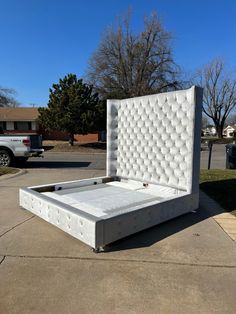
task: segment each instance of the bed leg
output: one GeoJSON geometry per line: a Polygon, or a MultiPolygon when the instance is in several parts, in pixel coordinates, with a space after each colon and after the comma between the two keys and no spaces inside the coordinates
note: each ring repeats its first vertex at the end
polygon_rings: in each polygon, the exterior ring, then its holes
{"type": "Polygon", "coordinates": [[[105,252],[105,246],[103,247],[92,248],[92,250],[94,253],[98,253],[105,252]]]}

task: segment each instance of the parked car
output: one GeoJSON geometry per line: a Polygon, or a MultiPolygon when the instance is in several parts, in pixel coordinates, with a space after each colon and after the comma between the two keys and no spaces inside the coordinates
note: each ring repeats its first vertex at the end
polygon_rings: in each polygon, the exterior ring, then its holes
{"type": "Polygon", "coordinates": [[[208,151],[209,149],[209,140],[206,140],[202,139],[201,142],[201,151],[208,151]]]}
{"type": "Polygon", "coordinates": [[[28,160],[29,157],[37,157],[41,156],[44,150],[42,147],[42,136],[34,134],[32,135],[13,134],[15,135],[7,134],[0,134],[0,166],[4,166],[8,167],[14,164],[18,161],[24,162],[28,160]]]}

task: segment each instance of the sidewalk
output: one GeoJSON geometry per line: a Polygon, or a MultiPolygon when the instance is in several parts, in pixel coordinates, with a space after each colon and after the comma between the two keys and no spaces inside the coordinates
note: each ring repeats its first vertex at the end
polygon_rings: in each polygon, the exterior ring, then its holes
{"type": "Polygon", "coordinates": [[[214,218],[221,227],[231,238],[233,240],[236,242],[236,217],[229,213],[223,213],[214,217],[214,218]]]}
{"type": "Polygon", "coordinates": [[[204,205],[208,208],[211,208],[212,211],[216,211],[218,213],[213,216],[213,217],[218,224],[223,230],[232,240],[236,242],[236,217],[230,213],[228,212],[224,212],[224,211],[219,204],[205,194],[206,193],[201,192],[201,200],[204,205]]]}

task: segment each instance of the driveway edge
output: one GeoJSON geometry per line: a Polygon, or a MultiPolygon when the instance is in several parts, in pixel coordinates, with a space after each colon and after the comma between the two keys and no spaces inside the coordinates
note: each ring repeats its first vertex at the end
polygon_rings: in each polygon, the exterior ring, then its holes
{"type": "Polygon", "coordinates": [[[201,192],[201,197],[203,205],[207,207],[207,208],[211,208],[219,210],[221,213],[218,214],[211,217],[215,220],[215,221],[220,227],[231,239],[233,241],[236,243],[236,217],[234,216],[229,212],[228,212],[223,208],[214,200],[207,195],[207,194],[202,191],[201,192]]]}
{"type": "Polygon", "coordinates": [[[19,170],[18,172],[13,174],[9,174],[1,175],[0,177],[0,181],[6,180],[17,177],[18,176],[22,175],[27,173],[28,172],[24,169],[15,168],[19,170]]]}

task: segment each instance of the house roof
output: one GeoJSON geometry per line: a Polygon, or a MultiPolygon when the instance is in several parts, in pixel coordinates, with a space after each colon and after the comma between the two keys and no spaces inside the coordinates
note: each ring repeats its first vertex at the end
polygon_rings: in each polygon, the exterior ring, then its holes
{"type": "Polygon", "coordinates": [[[0,121],[33,121],[37,120],[39,114],[38,112],[38,108],[28,107],[15,107],[13,108],[0,108],[0,121]]]}
{"type": "Polygon", "coordinates": [[[229,125],[225,128],[223,129],[225,130],[236,130],[236,126],[233,126],[229,125]]]}

